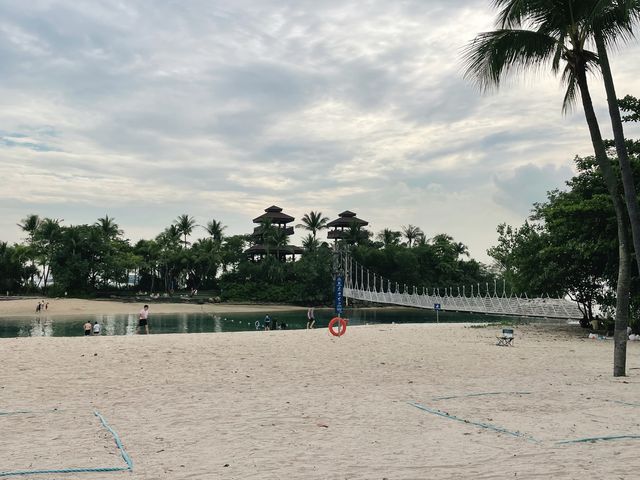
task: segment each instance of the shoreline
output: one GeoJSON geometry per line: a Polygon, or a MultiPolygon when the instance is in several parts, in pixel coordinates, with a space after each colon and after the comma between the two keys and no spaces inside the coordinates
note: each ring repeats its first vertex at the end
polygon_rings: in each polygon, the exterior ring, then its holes
{"type": "Polygon", "coordinates": [[[294,311],[304,311],[307,307],[277,304],[245,304],[207,303],[201,304],[157,302],[150,300],[127,302],[108,299],[92,300],[67,298],[63,299],[48,299],[44,297],[12,299],[0,301],[0,317],[30,317],[37,315],[35,308],[39,300],[43,300],[49,304],[48,308],[39,314],[54,316],[69,316],[121,314],[137,314],[144,304],[148,304],[154,314],[198,313],[260,313],[266,310],[271,312],[294,311]]]}

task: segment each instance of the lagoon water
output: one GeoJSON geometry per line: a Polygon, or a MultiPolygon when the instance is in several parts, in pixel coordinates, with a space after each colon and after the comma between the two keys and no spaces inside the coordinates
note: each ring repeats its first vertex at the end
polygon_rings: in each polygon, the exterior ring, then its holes
{"type": "MultiPolygon", "coordinates": [[[[83,323],[88,320],[93,322],[97,320],[102,326],[102,335],[136,335],[137,313],[122,315],[96,315],[80,316],[42,315],[30,317],[0,317],[0,338],[7,338],[31,336],[83,336],[83,323]]],[[[204,313],[154,314],[150,315],[150,334],[215,332],[252,331],[263,329],[265,315],[269,313],[267,306],[263,313],[238,313],[220,314],[204,313]]],[[[403,308],[366,308],[364,309],[347,309],[344,314],[351,325],[405,323],[436,323],[436,313],[430,310],[403,308]]],[[[506,317],[454,312],[440,312],[439,321],[443,323],[458,323],[462,322],[477,323],[506,321],[506,317]]],[[[281,311],[271,316],[279,325],[285,323],[287,329],[306,329],[306,311],[281,311]]],[[[332,309],[316,309],[316,328],[326,328],[329,322],[335,315],[332,309]]],[[[507,320],[516,322],[523,319],[511,318],[507,320]]]]}

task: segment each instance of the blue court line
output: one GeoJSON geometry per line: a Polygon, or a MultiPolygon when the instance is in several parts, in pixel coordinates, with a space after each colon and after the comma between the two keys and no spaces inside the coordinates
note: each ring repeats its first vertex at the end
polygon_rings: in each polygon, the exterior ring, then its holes
{"type": "Polygon", "coordinates": [[[640,407],[640,405],[639,403],[635,403],[627,402],[616,400],[609,400],[609,401],[620,404],[630,406],[635,406],[640,407]]]}
{"type": "Polygon", "coordinates": [[[570,440],[558,441],[554,443],[561,445],[580,443],[593,442],[601,440],[602,441],[614,440],[625,439],[640,439],[640,435],[634,434],[627,435],[622,435],[606,436],[585,438],[570,440]]]}
{"type": "Polygon", "coordinates": [[[409,402],[407,403],[419,409],[438,416],[468,424],[474,425],[483,428],[501,433],[505,433],[512,436],[526,439],[534,443],[541,443],[530,436],[519,432],[512,431],[490,424],[472,421],[463,419],[439,410],[430,408],[415,402],[409,402]]]}
{"type": "Polygon", "coordinates": [[[94,411],[94,413],[100,420],[102,424],[113,436],[117,446],[121,452],[121,456],[128,466],[128,469],[131,470],[133,469],[133,463],[131,459],[127,453],[118,435],[110,426],[99,412],[94,411]]]}
{"type": "MultiPolygon", "coordinates": [[[[0,477],[27,475],[46,474],[69,473],[102,472],[133,471],[133,463],[130,457],[127,453],[117,433],[110,426],[99,412],[94,411],[95,416],[99,418],[102,425],[112,434],[123,459],[127,465],[126,467],[107,467],[85,468],[53,469],[29,470],[5,471],[0,471],[0,477]]],[[[0,412],[4,415],[31,413],[26,411],[17,411],[15,412],[0,412]]]]}
{"type": "Polygon", "coordinates": [[[434,397],[431,399],[435,401],[451,399],[468,397],[472,397],[494,395],[527,395],[532,393],[530,392],[521,392],[516,391],[512,392],[496,392],[476,393],[450,396],[434,397]]]}

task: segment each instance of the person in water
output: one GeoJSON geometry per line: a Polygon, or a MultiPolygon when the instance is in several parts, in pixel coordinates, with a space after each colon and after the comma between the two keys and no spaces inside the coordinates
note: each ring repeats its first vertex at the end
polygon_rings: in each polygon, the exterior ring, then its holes
{"type": "Polygon", "coordinates": [[[140,333],[140,328],[141,330],[144,326],[145,332],[147,334],[149,334],[148,317],[149,311],[149,307],[148,305],[144,305],[143,309],[139,312],[138,333],[140,333]]]}

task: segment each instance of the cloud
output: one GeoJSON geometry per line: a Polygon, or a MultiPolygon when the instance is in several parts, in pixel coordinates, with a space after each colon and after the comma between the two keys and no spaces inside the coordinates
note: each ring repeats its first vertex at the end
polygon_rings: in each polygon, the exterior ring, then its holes
{"type": "MultiPolygon", "coordinates": [[[[184,212],[196,216],[200,224],[212,218],[224,221],[230,234],[251,231],[251,219],[273,203],[298,218],[310,210],[320,210],[333,219],[346,208],[357,212],[377,230],[409,223],[453,235],[482,260],[500,222],[522,223],[533,201],[544,200],[544,193],[571,175],[570,165],[574,154],[589,154],[589,139],[580,108],[564,118],[561,113],[562,90],[558,80],[543,72],[528,81],[507,82],[500,92],[483,96],[462,77],[461,50],[478,32],[492,28],[494,13],[485,0],[382,1],[354,2],[297,0],[155,2],[74,2],[70,0],[9,1],[0,3],[0,107],[4,113],[0,142],[0,228],[3,240],[16,241],[21,235],[15,224],[28,213],[40,213],[75,223],[91,223],[106,213],[115,217],[130,238],[152,237],[184,212]]],[[[638,48],[634,43],[613,56],[619,92],[634,94],[638,48]]],[[[606,106],[601,88],[592,91],[607,134],[606,106]]],[[[626,125],[628,136],[639,135],[638,126],[626,125]]]]}
{"type": "Polygon", "coordinates": [[[555,167],[551,165],[537,166],[530,163],[505,173],[499,173],[494,176],[494,182],[497,189],[494,199],[497,203],[524,215],[531,211],[533,204],[545,201],[547,192],[564,186],[566,181],[573,177],[573,170],[568,166],[555,167]]]}

